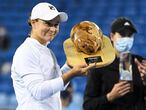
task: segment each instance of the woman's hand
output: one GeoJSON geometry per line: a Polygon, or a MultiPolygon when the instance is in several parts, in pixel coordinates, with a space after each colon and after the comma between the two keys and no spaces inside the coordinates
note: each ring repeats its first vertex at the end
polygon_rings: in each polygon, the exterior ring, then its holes
{"type": "Polygon", "coordinates": [[[145,83],[146,81],[146,60],[142,60],[142,62],[141,62],[137,59],[135,57],[135,62],[137,65],[141,78],[145,83]]]}
{"type": "Polygon", "coordinates": [[[88,64],[84,64],[78,65],[73,67],[72,70],[76,77],[77,76],[87,75],[88,71],[89,70],[96,67],[96,63],[94,63],[87,65],[88,64]]]}
{"type": "Polygon", "coordinates": [[[73,66],[71,70],[62,75],[62,78],[64,82],[64,84],[68,84],[66,83],[69,82],[73,77],[87,75],[89,69],[95,68],[96,67],[96,63],[93,63],[88,65],[86,64],[82,64],[74,66],[73,66]]]}
{"type": "Polygon", "coordinates": [[[112,102],[114,100],[122,96],[123,96],[131,91],[131,84],[129,82],[125,81],[121,81],[121,82],[115,84],[111,91],[111,92],[108,93],[107,96],[108,101],[112,102]]]}

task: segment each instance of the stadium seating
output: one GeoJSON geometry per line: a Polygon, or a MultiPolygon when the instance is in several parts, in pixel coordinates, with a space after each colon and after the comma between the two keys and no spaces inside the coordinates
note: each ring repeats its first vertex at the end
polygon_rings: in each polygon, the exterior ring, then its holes
{"type": "MultiPolygon", "coordinates": [[[[61,24],[60,28],[60,32],[54,40],[49,46],[54,52],[58,60],[59,65],[62,66],[64,63],[66,59],[63,49],[63,44],[64,40],[68,38],[70,33],[71,28],[77,23],[83,20],[89,20],[95,22],[102,30],[104,34],[109,35],[110,31],[110,26],[113,19],[120,16],[126,16],[132,20],[136,25],[138,32],[136,35],[136,40],[133,47],[132,52],[142,56],[146,58],[146,23],[145,19],[146,13],[145,6],[146,8],[146,1],[144,0],[90,0],[46,0],[46,2],[49,2],[55,5],[59,10],[59,11],[63,11],[67,12],[69,16],[69,20],[65,23],[61,24]]],[[[27,23],[32,7],[39,2],[43,1],[45,0],[11,0],[13,1],[7,0],[0,0],[0,25],[4,26],[8,29],[10,36],[11,41],[11,45],[10,49],[6,52],[0,50],[0,64],[1,64],[5,61],[7,61],[12,62],[12,58],[14,53],[16,49],[24,40],[27,36],[30,28],[27,23]]],[[[6,76],[0,76],[0,100],[2,100],[6,101],[6,96],[10,97],[11,101],[10,105],[16,105],[15,101],[13,88],[9,86],[11,85],[12,87],[12,82],[10,77],[10,73],[6,76]],[[1,94],[6,93],[5,96],[1,94]]],[[[86,79],[82,78],[78,78],[80,79],[74,79],[73,81],[75,85],[76,89],[75,88],[76,91],[81,93],[82,95],[85,85],[86,79]],[[82,87],[75,83],[80,83],[80,81],[83,85],[82,87]]],[[[6,105],[7,102],[6,102],[1,101],[0,104],[6,105]]]]}

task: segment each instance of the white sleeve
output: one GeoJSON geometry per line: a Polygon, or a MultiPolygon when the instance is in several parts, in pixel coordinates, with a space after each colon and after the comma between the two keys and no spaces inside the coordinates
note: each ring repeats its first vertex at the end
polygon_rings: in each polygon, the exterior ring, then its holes
{"type": "MultiPolygon", "coordinates": [[[[71,68],[65,63],[61,68],[61,70],[63,74],[71,70],[71,68]]],[[[70,82],[68,82],[64,87],[63,91],[64,90],[66,89],[70,82]]]]}
{"type": "Polygon", "coordinates": [[[53,79],[44,81],[44,79],[42,75],[38,74],[30,74],[23,77],[23,78],[26,88],[28,89],[35,99],[40,100],[42,100],[51,96],[55,93],[59,91],[63,90],[64,86],[64,84],[62,78],[60,77],[53,79]]]}
{"type": "Polygon", "coordinates": [[[29,53],[27,52],[23,52],[22,56],[17,56],[17,58],[15,63],[15,67],[14,67],[17,73],[19,73],[19,76],[23,79],[24,85],[27,89],[32,95],[35,99],[40,100],[44,99],[49,97],[55,93],[60,91],[63,90],[64,86],[64,83],[62,77],[54,78],[56,79],[45,80],[44,76],[43,75],[39,66],[39,58],[38,58],[29,51],[29,53]]]}
{"type": "Polygon", "coordinates": [[[61,68],[62,73],[65,73],[71,70],[71,68],[65,63],[61,68]]]}

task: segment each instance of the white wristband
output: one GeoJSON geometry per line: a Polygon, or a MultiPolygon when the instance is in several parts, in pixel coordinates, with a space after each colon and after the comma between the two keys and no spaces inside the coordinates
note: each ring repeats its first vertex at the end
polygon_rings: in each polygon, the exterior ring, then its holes
{"type": "Polygon", "coordinates": [[[71,68],[65,63],[62,67],[61,69],[62,73],[65,73],[71,70],[71,68]]]}

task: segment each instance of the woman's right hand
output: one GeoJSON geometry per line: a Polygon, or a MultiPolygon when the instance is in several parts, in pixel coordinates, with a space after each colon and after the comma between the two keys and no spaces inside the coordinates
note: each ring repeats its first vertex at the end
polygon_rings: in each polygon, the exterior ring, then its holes
{"type": "Polygon", "coordinates": [[[118,98],[123,96],[131,91],[131,84],[127,81],[122,81],[120,82],[115,84],[111,91],[111,93],[110,91],[107,95],[108,102],[109,100],[110,102],[118,98]]]}
{"type": "Polygon", "coordinates": [[[88,64],[83,64],[75,66],[72,68],[72,71],[76,77],[77,76],[87,75],[88,71],[89,70],[96,67],[96,63],[94,63],[87,65],[88,64]]]}
{"type": "Polygon", "coordinates": [[[73,66],[71,70],[64,74],[62,76],[64,83],[65,84],[70,81],[73,77],[80,76],[82,76],[87,75],[88,71],[89,70],[96,67],[96,63],[93,63],[88,65],[86,64],[82,64],[75,66],[73,66]]]}

